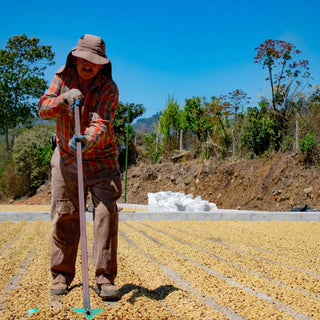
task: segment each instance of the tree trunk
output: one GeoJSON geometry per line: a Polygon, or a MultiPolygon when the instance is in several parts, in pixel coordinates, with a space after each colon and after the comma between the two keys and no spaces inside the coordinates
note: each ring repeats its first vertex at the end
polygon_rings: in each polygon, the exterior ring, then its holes
{"type": "Polygon", "coordinates": [[[234,132],[232,136],[233,150],[233,158],[237,157],[236,156],[236,141],[234,132]]]}
{"type": "Polygon", "coordinates": [[[179,150],[182,151],[183,149],[183,131],[181,128],[180,133],[180,143],[179,150]]]}
{"type": "Polygon", "coordinates": [[[272,105],[274,110],[276,110],[275,103],[274,87],[273,84],[272,72],[272,68],[270,66],[269,69],[269,75],[271,87],[272,99],[272,105]]]}
{"type": "Polygon", "coordinates": [[[6,149],[9,154],[9,140],[8,133],[8,129],[5,129],[5,134],[6,148],[6,149]]]}

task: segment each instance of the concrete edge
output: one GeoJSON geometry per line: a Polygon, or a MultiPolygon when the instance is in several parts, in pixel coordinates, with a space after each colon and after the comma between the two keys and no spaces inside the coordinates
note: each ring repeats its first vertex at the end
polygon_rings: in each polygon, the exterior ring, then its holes
{"type": "MultiPolygon", "coordinates": [[[[230,221],[236,220],[241,221],[294,221],[315,222],[320,221],[320,212],[278,212],[258,211],[230,210],[219,209],[211,212],[153,212],[145,211],[141,212],[137,211],[133,212],[119,212],[119,221],[128,221],[132,220],[137,221],[149,220],[154,221],[158,221],[162,220],[169,221],[208,221],[206,220],[217,221],[221,220],[230,221]]],[[[9,221],[34,221],[39,220],[46,221],[50,221],[50,212],[45,211],[31,212],[20,212],[4,211],[0,213],[0,222],[9,221]]],[[[92,213],[86,212],[87,221],[92,221],[92,213]]]]}

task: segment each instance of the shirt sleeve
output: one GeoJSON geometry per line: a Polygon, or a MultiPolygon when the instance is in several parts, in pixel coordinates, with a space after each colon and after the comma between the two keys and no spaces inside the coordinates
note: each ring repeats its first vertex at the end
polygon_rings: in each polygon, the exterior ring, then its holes
{"type": "Polygon", "coordinates": [[[69,108],[68,104],[64,102],[64,99],[61,90],[62,86],[62,82],[61,78],[56,74],[49,88],[43,97],[41,97],[38,104],[38,108],[39,116],[44,120],[48,120],[53,119],[60,115],[64,114],[69,108]]]}
{"type": "MultiPolygon", "coordinates": [[[[99,98],[96,106],[88,126],[85,131],[85,135],[89,138],[89,148],[95,145],[96,143],[104,141],[105,144],[108,144],[108,136],[110,132],[118,103],[119,92],[117,87],[114,81],[110,87],[109,83],[107,89],[99,98]]],[[[113,139],[113,135],[109,138],[113,139]]]]}

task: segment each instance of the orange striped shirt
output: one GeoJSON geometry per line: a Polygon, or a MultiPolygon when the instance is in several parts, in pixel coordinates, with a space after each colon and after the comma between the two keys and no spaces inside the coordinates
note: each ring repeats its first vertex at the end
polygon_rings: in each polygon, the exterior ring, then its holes
{"type": "MultiPolygon", "coordinates": [[[[119,92],[116,83],[109,77],[99,72],[85,96],[81,110],[81,134],[86,135],[89,139],[89,146],[87,150],[83,152],[83,166],[86,173],[96,172],[102,170],[113,170],[119,168],[118,161],[118,153],[112,123],[118,103],[119,92]]],[[[57,145],[60,151],[61,157],[65,164],[69,164],[76,159],[76,152],[69,148],[68,144],[75,132],[74,118],[69,105],[65,103],[63,94],[73,88],[78,88],[77,74],[75,69],[72,67],[68,73],[56,74],[49,88],[43,97],[41,97],[38,105],[40,117],[45,120],[56,119],[56,127],[57,145]]]]}

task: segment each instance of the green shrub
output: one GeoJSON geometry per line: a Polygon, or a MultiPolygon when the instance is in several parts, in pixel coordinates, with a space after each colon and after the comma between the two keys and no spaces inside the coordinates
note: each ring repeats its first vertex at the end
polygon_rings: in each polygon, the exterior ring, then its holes
{"type": "Polygon", "coordinates": [[[0,180],[0,199],[4,200],[9,198],[10,199],[16,199],[21,197],[29,193],[30,191],[27,178],[23,175],[17,172],[14,163],[8,163],[2,172],[0,180]]]}
{"type": "Polygon", "coordinates": [[[260,105],[260,109],[256,107],[248,108],[244,123],[241,129],[242,131],[242,148],[246,148],[250,151],[248,152],[252,152],[256,155],[260,155],[272,148],[277,151],[279,150],[283,138],[282,133],[282,128],[281,124],[279,120],[278,114],[270,112],[268,108],[261,103],[260,105]]]}
{"type": "Polygon", "coordinates": [[[313,133],[308,133],[300,140],[299,145],[299,150],[306,154],[308,153],[312,153],[314,150],[316,146],[316,143],[315,138],[313,133]]]}
{"type": "Polygon", "coordinates": [[[157,139],[156,133],[152,132],[150,135],[146,134],[143,135],[143,145],[145,146],[144,153],[144,158],[149,159],[152,164],[157,163],[163,154],[163,145],[159,142],[156,141],[157,139]]]}
{"type": "Polygon", "coordinates": [[[17,172],[25,178],[30,192],[35,192],[48,178],[50,171],[50,161],[52,153],[50,142],[50,138],[54,130],[53,127],[46,125],[38,125],[31,129],[27,130],[17,138],[13,150],[13,160],[17,172]]]}
{"type": "Polygon", "coordinates": [[[308,133],[300,140],[299,145],[299,149],[304,155],[304,161],[307,163],[312,163],[313,161],[312,157],[315,152],[316,148],[316,141],[313,133],[308,133]]]}

